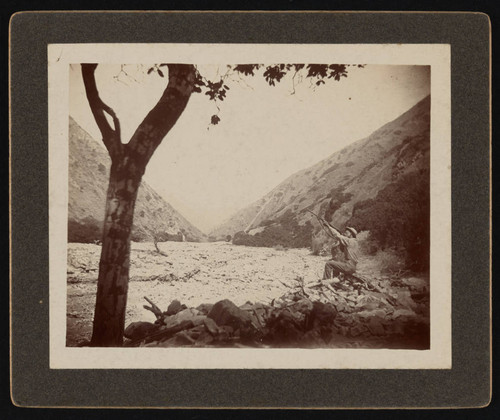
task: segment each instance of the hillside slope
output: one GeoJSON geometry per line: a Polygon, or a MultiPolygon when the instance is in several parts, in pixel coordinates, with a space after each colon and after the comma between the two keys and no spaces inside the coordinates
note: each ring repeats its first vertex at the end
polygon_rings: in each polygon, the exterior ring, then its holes
{"type": "Polygon", "coordinates": [[[356,204],[376,197],[378,193],[408,174],[429,173],[430,141],[430,97],[428,96],[402,115],[378,129],[369,136],[350,145],[335,153],[313,166],[292,175],[259,200],[238,212],[232,217],[211,232],[211,236],[219,238],[242,231],[259,235],[278,225],[293,229],[292,219],[300,226],[317,226],[307,209],[325,217],[341,229],[352,216],[353,209],[356,204]]]}
{"type": "MultiPolygon", "coordinates": [[[[68,241],[73,242],[86,242],[100,239],[109,176],[110,160],[107,152],[101,144],[96,141],[70,117],[69,124],[69,172],[68,223],[68,241]]],[[[190,241],[198,241],[206,239],[205,235],[191,224],[168,203],[159,196],[146,182],[142,181],[138,194],[135,211],[132,235],[133,240],[151,240],[153,232],[166,232],[173,237],[181,237],[180,232],[184,233],[186,239],[190,241]]]]}

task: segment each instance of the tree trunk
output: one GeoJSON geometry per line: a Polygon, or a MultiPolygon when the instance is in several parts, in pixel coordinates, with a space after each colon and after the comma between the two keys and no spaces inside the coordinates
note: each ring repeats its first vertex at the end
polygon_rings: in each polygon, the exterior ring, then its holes
{"type": "Polygon", "coordinates": [[[194,65],[176,64],[168,64],[168,84],[159,101],[146,116],[127,144],[121,143],[120,124],[115,112],[102,101],[99,95],[94,75],[97,64],[82,64],[82,74],[90,107],[103,137],[103,141],[110,155],[112,163],[106,203],[101,256],[99,268],[98,284],[91,346],[109,347],[122,346],[129,277],[130,244],[135,204],[139,186],[149,160],[166,135],[175,124],[184,110],[193,91],[196,71],[194,65]],[[114,128],[108,123],[105,113],[112,117],[114,128]]]}
{"type": "Polygon", "coordinates": [[[91,346],[109,347],[109,346],[122,346],[129,276],[129,265],[131,233],[136,199],[143,171],[139,171],[135,165],[131,165],[128,157],[124,155],[124,158],[112,164],[107,196],[103,233],[101,257],[99,268],[98,285],[91,346]]]}

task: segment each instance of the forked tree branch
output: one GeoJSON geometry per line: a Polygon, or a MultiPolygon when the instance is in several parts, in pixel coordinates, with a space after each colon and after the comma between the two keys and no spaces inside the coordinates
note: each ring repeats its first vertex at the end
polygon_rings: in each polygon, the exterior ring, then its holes
{"type": "Polygon", "coordinates": [[[95,78],[95,70],[98,64],[81,63],[82,75],[85,87],[86,94],[91,110],[100,131],[103,137],[103,142],[107,149],[112,160],[121,153],[123,144],[121,142],[120,122],[113,109],[103,102],[99,95],[95,78]],[[106,117],[105,112],[113,119],[114,129],[109,123],[106,117]]]}
{"type": "Polygon", "coordinates": [[[170,130],[175,124],[184,110],[193,91],[195,78],[196,69],[193,65],[185,64],[168,64],[168,85],[157,103],[146,116],[133,135],[127,146],[131,153],[135,153],[135,159],[145,167],[156,149],[170,130]]]}

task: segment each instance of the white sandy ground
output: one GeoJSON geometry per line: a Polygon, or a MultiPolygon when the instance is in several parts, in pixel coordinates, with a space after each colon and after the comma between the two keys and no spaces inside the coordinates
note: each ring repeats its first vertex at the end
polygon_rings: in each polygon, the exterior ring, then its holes
{"type": "MultiPolygon", "coordinates": [[[[158,244],[165,256],[156,252],[152,243],[132,243],[129,290],[126,317],[126,325],[135,321],[154,321],[154,315],[143,308],[145,295],[165,311],[172,300],[176,299],[190,307],[195,307],[202,303],[215,303],[222,299],[229,299],[239,306],[247,301],[268,303],[291,290],[285,284],[295,285],[295,278],[302,277],[306,283],[318,281],[322,277],[324,264],[328,257],[313,256],[309,249],[290,249],[286,250],[269,248],[238,246],[223,242],[205,243],[167,242],[158,244]]],[[[67,345],[72,346],[85,339],[90,339],[97,286],[96,282],[101,247],[97,245],[72,243],[68,245],[67,334],[67,345]]],[[[358,272],[372,276],[376,276],[374,260],[366,258],[359,263],[358,272]]]]}

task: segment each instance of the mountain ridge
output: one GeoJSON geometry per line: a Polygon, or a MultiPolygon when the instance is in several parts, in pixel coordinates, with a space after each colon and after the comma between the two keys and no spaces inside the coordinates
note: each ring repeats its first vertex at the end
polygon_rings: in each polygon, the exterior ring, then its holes
{"type": "Polygon", "coordinates": [[[304,210],[310,210],[325,217],[338,226],[344,225],[352,216],[356,203],[375,198],[379,192],[403,174],[429,167],[430,133],[430,96],[427,96],[398,117],[382,126],[367,137],[354,142],[315,164],[292,174],[261,198],[238,212],[210,232],[210,236],[218,239],[243,231],[253,234],[261,233],[266,225],[290,212],[295,215],[299,225],[303,225],[314,217],[304,210]]]}
{"type": "MultiPolygon", "coordinates": [[[[68,240],[79,242],[97,241],[101,239],[101,235],[111,161],[105,148],[88,133],[70,116],[69,121],[68,223],[68,240]]],[[[151,240],[154,235],[166,236],[172,239],[180,240],[183,234],[186,240],[193,241],[201,241],[206,239],[206,235],[193,225],[172,206],[167,202],[143,180],[139,188],[134,215],[134,219],[132,231],[132,239],[136,241],[151,240]]]]}

